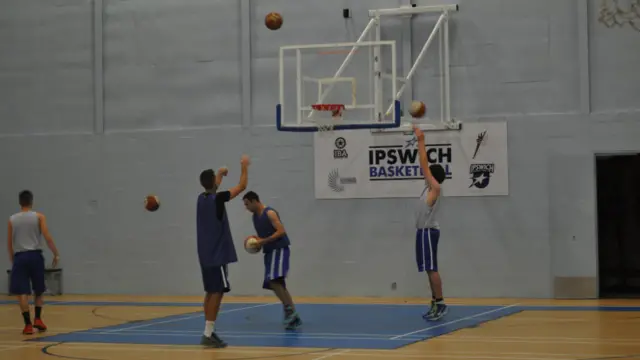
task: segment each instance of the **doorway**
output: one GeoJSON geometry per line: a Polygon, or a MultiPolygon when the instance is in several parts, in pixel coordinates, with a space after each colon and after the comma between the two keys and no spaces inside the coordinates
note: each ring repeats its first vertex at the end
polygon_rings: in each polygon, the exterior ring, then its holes
{"type": "Polygon", "coordinates": [[[627,154],[623,155],[596,155],[598,243],[599,277],[599,292],[601,298],[640,298],[640,154],[627,154]]]}

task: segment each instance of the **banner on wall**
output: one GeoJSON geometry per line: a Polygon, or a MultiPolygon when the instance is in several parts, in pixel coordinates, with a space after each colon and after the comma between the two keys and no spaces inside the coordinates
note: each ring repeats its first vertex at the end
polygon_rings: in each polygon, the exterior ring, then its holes
{"type": "MultiPolygon", "coordinates": [[[[379,198],[418,197],[424,189],[425,181],[420,168],[417,141],[413,135],[395,134],[375,135],[367,130],[349,130],[323,134],[316,133],[314,137],[315,179],[315,194],[318,199],[379,198]]],[[[493,122],[491,123],[464,123],[461,131],[433,132],[425,132],[425,140],[429,164],[441,164],[446,172],[446,179],[442,186],[443,196],[485,196],[508,195],[507,122],[493,122]]]]}

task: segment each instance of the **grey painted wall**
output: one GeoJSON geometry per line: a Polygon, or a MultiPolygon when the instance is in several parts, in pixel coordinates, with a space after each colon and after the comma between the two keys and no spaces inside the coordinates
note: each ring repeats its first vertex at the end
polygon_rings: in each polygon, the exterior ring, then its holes
{"type": "MultiPolygon", "coordinates": [[[[277,48],[283,44],[354,41],[366,24],[368,8],[393,7],[401,1],[341,0],[128,0],[5,0],[0,17],[0,108],[1,128],[0,217],[6,218],[17,209],[17,193],[25,187],[35,191],[37,208],[46,214],[62,255],[67,293],[198,294],[202,292],[195,247],[195,198],[199,191],[197,175],[204,167],[230,166],[225,186],[237,182],[241,153],[253,156],[249,186],[280,211],[294,244],[290,287],[295,295],[426,296],[426,278],[415,272],[410,202],[405,199],[383,200],[317,201],[313,197],[312,135],[276,132],[273,113],[277,98],[277,48]],[[264,13],[274,10],[282,12],[286,25],[275,33],[263,27],[264,13]],[[161,196],[162,210],[152,214],[142,210],[142,199],[149,192],[161,196]],[[353,9],[354,18],[345,22],[340,15],[344,6],[353,9]]],[[[594,153],[639,149],[640,34],[628,28],[607,29],[596,22],[598,2],[578,0],[463,0],[451,23],[452,113],[465,121],[504,119],[509,122],[510,197],[448,198],[442,221],[441,267],[447,296],[553,297],[557,278],[596,278],[596,258],[594,153]]],[[[261,294],[262,258],[239,251],[240,262],[230,268],[234,294],[261,294]]],[[[428,35],[428,20],[413,20],[413,39],[402,32],[402,23],[389,23],[383,34],[401,44],[411,41],[414,56],[428,35]]],[[[239,250],[242,238],[253,232],[249,216],[239,200],[227,207],[239,250]]],[[[434,90],[426,85],[438,74],[432,64],[423,65],[412,88],[414,98],[428,98],[434,90]]],[[[6,255],[1,257],[0,268],[9,267],[6,255]]],[[[6,278],[0,277],[1,290],[6,287],[6,278]]],[[[596,295],[592,286],[584,295],[596,295]]]]}

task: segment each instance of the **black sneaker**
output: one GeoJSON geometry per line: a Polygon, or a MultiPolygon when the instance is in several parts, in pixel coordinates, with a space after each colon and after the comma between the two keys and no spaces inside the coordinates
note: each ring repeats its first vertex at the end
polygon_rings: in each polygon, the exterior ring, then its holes
{"type": "Polygon", "coordinates": [[[297,328],[302,325],[302,322],[298,314],[296,313],[294,313],[292,317],[290,317],[288,322],[285,325],[286,330],[293,330],[297,328]]]}
{"type": "Polygon", "coordinates": [[[428,320],[430,320],[435,314],[437,310],[437,308],[435,300],[432,300],[431,302],[431,306],[429,310],[426,314],[423,315],[423,319],[428,320]]]}
{"type": "Polygon", "coordinates": [[[435,321],[439,320],[445,316],[448,312],[448,308],[447,305],[443,304],[436,304],[436,310],[434,314],[427,320],[431,321],[435,321]]]}
{"type": "Polygon", "coordinates": [[[207,337],[204,335],[202,335],[200,343],[201,345],[212,348],[223,348],[227,346],[227,344],[223,341],[214,333],[212,333],[211,337],[207,337]]]}

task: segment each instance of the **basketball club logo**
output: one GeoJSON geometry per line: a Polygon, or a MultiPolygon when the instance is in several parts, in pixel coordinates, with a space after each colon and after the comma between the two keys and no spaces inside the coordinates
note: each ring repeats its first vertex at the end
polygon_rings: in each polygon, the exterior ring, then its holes
{"type": "Polygon", "coordinates": [[[472,159],[475,159],[477,155],[481,145],[485,142],[486,138],[487,132],[485,129],[484,131],[479,133],[477,136],[476,141],[476,145],[474,153],[472,159]]]}
{"type": "Polygon", "coordinates": [[[345,148],[347,143],[345,138],[343,137],[337,137],[334,142],[335,148],[333,151],[333,155],[334,159],[344,159],[348,158],[348,154],[346,149],[345,148]]]}
{"type": "Polygon", "coordinates": [[[476,164],[471,164],[470,167],[471,183],[468,188],[474,187],[480,189],[486,188],[489,184],[491,176],[494,172],[496,166],[492,163],[480,163],[476,164]]]}
{"type": "Polygon", "coordinates": [[[329,173],[328,180],[328,185],[331,190],[335,192],[341,192],[345,189],[344,185],[351,184],[356,184],[358,180],[354,177],[340,177],[338,169],[334,169],[329,173]]]}
{"type": "MultiPolygon", "coordinates": [[[[470,175],[471,183],[468,188],[474,187],[479,189],[483,189],[487,187],[490,182],[491,176],[494,172],[495,168],[495,164],[491,163],[478,163],[470,165],[470,175]]],[[[482,145],[486,142],[487,136],[487,129],[477,134],[476,140],[476,144],[474,153],[472,159],[475,159],[482,145]]]]}

